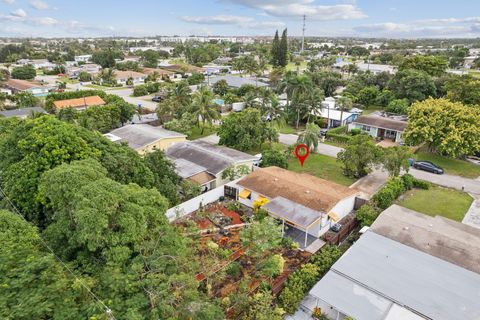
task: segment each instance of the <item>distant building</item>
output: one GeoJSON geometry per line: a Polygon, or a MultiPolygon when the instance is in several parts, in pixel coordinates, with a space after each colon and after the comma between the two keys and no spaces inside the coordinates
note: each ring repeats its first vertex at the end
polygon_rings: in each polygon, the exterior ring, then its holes
{"type": "Polygon", "coordinates": [[[186,135],[158,127],[151,126],[147,124],[129,124],[114,130],[109,133],[105,134],[105,136],[114,142],[126,142],[128,146],[135,150],[142,155],[157,150],[166,150],[177,144],[186,140],[186,135]]]}
{"type": "Polygon", "coordinates": [[[244,85],[251,85],[259,87],[266,87],[269,85],[268,84],[254,79],[242,77],[225,75],[226,76],[212,76],[207,78],[206,81],[210,86],[212,86],[216,83],[221,80],[225,80],[227,83],[229,87],[235,88],[239,88],[244,85]]]}
{"type": "Polygon", "coordinates": [[[29,92],[36,96],[44,96],[55,89],[55,87],[41,84],[41,83],[31,81],[16,79],[8,79],[4,84],[4,88],[11,90],[12,93],[23,92],[29,92]]]}
{"type": "MultiPolygon", "coordinates": [[[[385,72],[390,74],[394,74],[396,73],[396,69],[394,66],[390,65],[379,64],[365,63],[355,63],[355,64],[361,72],[362,71],[368,71],[374,74],[379,74],[377,73],[385,72]]],[[[342,61],[338,61],[332,66],[335,68],[340,69],[345,66],[349,65],[354,63],[342,61]]]]}
{"type": "Polygon", "coordinates": [[[145,83],[145,79],[148,78],[146,74],[134,71],[125,71],[115,70],[114,72],[114,76],[118,84],[126,85],[129,79],[131,79],[134,85],[138,84],[142,84],[145,83]]]}
{"type": "Polygon", "coordinates": [[[87,96],[89,97],[84,97],[72,99],[62,100],[58,100],[53,102],[55,108],[58,110],[66,108],[71,107],[78,110],[83,110],[91,106],[101,105],[105,105],[105,102],[101,97],[97,96],[87,96]]]}
{"type": "Polygon", "coordinates": [[[36,69],[45,69],[50,70],[54,69],[57,65],[48,61],[47,59],[21,59],[17,61],[17,64],[22,65],[30,65],[34,67],[36,69]]]}
{"type": "Polygon", "coordinates": [[[89,54],[87,55],[79,55],[74,57],[75,62],[80,63],[86,63],[91,61],[92,57],[93,56],[89,54]]]}
{"type": "Polygon", "coordinates": [[[0,118],[3,117],[9,118],[13,117],[17,117],[23,119],[24,119],[31,115],[35,113],[44,113],[45,115],[46,111],[43,108],[39,107],[27,107],[29,108],[24,108],[12,110],[8,110],[0,111],[0,118]]]}
{"type": "Polygon", "coordinates": [[[382,140],[387,139],[397,143],[403,142],[402,135],[408,124],[406,116],[389,116],[386,114],[371,114],[369,115],[361,116],[359,117],[349,125],[349,131],[353,129],[359,129],[373,137],[382,140]]]}
{"type": "Polygon", "coordinates": [[[301,307],[295,316],[286,319],[307,319],[317,307],[331,319],[344,319],[348,317],[358,320],[408,320],[441,319],[476,320],[480,318],[479,294],[480,282],[480,230],[476,228],[438,216],[432,217],[395,205],[393,205],[382,213],[373,224],[333,266],[327,274],[310,290],[309,294],[302,302],[301,307]]]}

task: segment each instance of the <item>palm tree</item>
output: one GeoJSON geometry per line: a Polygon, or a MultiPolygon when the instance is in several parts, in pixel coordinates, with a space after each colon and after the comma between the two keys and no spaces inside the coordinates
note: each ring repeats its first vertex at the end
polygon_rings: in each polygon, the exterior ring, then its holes
{"type": "Polygon", "coordinates": [[[284,70],[283,68],[274,68],[269,74],[269,79],[271,86],[276,87],[277,87],[279,83],[283,76],[284,70]]]}
{"type": "Polygon", "coordinates": [[[343,96],[337,99],[337,104],[340,111],[341,112],[340,117],[340,125],[342,125],[343,119],[343,112],[346,111],[350,110],[353,106],[353,101],[349,97],[343,96]]]}
{"type": "Polygon", "coordinates": [[[200,119],[202,123],[202,129],[201,134],[203,134],[205,127],[205,123],[212,125],[214,119],[215,120],[220,119],[220,115],[217,109],[217,106],[214,101],[215,96],[213,92],[209,88],[205,86],[201,86],[198,91],[194,93],[192,104],[194,111],[193,113],[196,119],[198,124],[200,124],[200,119]]]}
{"type": "MultiPolygon", "coordinates": [[[[297,115],[296,127],[298,130],[300,119],[300,110],[304,105],[309,93],[313,88],[313,84],[310,77],[303,75],[296,76],[289,88],[291,97],[292,97],[292,101],[295,107],[297,115]]],[[[288,90],[287,92],[287,98],[288,96],[288,90]]]]}
{"type": "Polygon", "coordinates": [[[257,92],[255,91],[249,91],[243,98],[244,106],[247,108],[256,108],[259,106],[259,102],[257,100],[257,92]]]}
{"type": "Polygon", "coordinates": [[[106,69],[102,69],[99,76],[102,81],[109,84],[113,84],[115,81],[115,73],[113,69],[111,68],[104,68],[106,69]]]}
{"type": "Polygon", "coordinates": [[[324,96],[323,90],[320,90],[322,89],[313,86],[311,90],[307,92],[304,102],[305,106],[305,112],[304,117],[308,118],[307,119],[307,123],[310,122],[310,117],[313,113],[313,115],[317,115],[321,114],[323,107],[322,103],[325,97],[324,96]]]}
{"type": "Polygon", "coordinates": [[[320,128],[316,124],[312,123],[307,123],[305,131],[300,135],[297,141],[298,143],[302,143],[306,145],[312,151],[316,152],[319,144],[320,128]]]}
{"type": "Polygon", "coordinates": [[[271,101],[271,98],[273,94],[271,90],[268,88],[259,88],[258,93],[258,97],[260,100],[260,107],[262,114],[266,115],[266,110],[271,101]]]}
{"type": "Polygon", "coordinates": [[[272,126],[274,122],[278,124],[282,118],[282,114],[283,114],[281,106],[278,97],[275,95],[271,95],[270,100],[270,101],[265,107],[265,114],[270,116],[270,122],[272,126]]]}

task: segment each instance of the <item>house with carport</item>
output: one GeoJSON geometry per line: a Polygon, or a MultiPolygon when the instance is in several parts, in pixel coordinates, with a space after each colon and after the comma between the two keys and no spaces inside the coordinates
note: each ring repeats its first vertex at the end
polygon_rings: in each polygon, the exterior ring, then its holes
{"type": "Polygon", "coordinates": [[[407,118],[404,116],[393,116],[382,113],[377,113],[375,114],[367,115],[359,117],[348,126],[348,130],[359,129],[363,132],[378,140],[389,140],[396,143],[403,143],[402,135],[408,124],[407,118]]]}
{"type": "Polygon", "coordinates": [[[303,173],[298,173],[273,166],[256,170],[237,182],[238,196],[240,203],[252,208],[260,206],[268,212],[270,216],[281,221],[284,226],[288,226],[288,232],[304,248],[319,238],[334,224],[353,211],[356,198],[359,194],[358,190],[341,185],[303,173]]]}

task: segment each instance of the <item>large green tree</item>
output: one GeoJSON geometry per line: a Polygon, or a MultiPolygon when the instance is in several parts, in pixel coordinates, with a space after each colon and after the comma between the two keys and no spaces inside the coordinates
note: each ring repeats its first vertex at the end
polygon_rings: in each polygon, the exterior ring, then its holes
{"type": "Polygon", "coordinates": [[[412,102],[426,99],[426,98],[435,96],[436,92],[436,87],[434,82],[431,76],[423,71],[419,71],[411,69],[408,69],[397,72],[397,73],[389,84],[389,88],[395,95],[399,99],[405,98],[412,102]]]}
{"type": "Polygon", "coordinates": [[[220,114],[217,108],[217,105],[214,101],[215,96],[213,92],[206,86],[202,86],[198,91],[194,93],[192,101],[192,107],[193,113],[197,120],[199,124],[202,123],[202,127],[201,134],[203,134],[206,124],[212,125],[214,120],[220,119],[220,114]]]}
{"type": "Polygon", "coordinates": [[[371,171],[373,166],[378,165],[382,157],[382,152],[380,148],[376,146],[370,136],[362,134],[353,137],[348,143],[344,150],[338,154],[338,161],[342,162],[345,175],[358,178],[366,175],[371,171]]]}
{"type": "Polygon", "coordinates": [[[404,58],[398,69],[401,71],[405,70],[412,69],[425,72],[431,76],[439,76],[445,73],[448,66],[448,61],[442,57],[434,56],[430,56],[414,55],[416,56],[411,56],[404,58]]]}
{"type": "Polygon", "coordinates": [[[12,72],[11,73],[11,78],[15,79],[30,80],[34,79],[36,75],[36,71],[33,66],[27,65],[25,66],[17,67],[13,68],[12,72]]]}
{"type": "Polygon", "coordinates": [[[267,125],[261,118],[261,114],[259,110],[253,108],[249,108],[241,112],[229,114],[223,121],[218,131],[218,134],[220,138],[219,144],[234,148],[243,151],[259,148],[266,140],[267,129],[267,125]]]}
{"type": "Polygon", "coordinates": [[[415,145],[426,143],[432,151],[442,154],[454,157],[459,157],[471,154],[480,150],[480,109],[466,106],[459,102],[452,102],[446,99],[435,99],[431,98],[424,101],[415,103],[409,108],[409,123],[404,135],[405,141],[410,144],[415,145]]]}

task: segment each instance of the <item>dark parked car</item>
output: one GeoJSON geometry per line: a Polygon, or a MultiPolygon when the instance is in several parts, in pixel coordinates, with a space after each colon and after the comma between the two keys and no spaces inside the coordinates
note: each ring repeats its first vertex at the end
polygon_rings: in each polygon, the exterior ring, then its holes
{"type": "Polygon", "coordinates": [[[163,97],[161,96],[154,96],[152,99],[153,102],[161,102],[163,99],[163,97]]]}
{"type": "Polygon", "coordinates": [[[444,172],[444,170],[440,167],[436,165],[431,162],[427,161],[416,161],[413,166],[414,166],[414,168],[421,170],[426,171],[437,174],[443,174],[444,172]]]}

